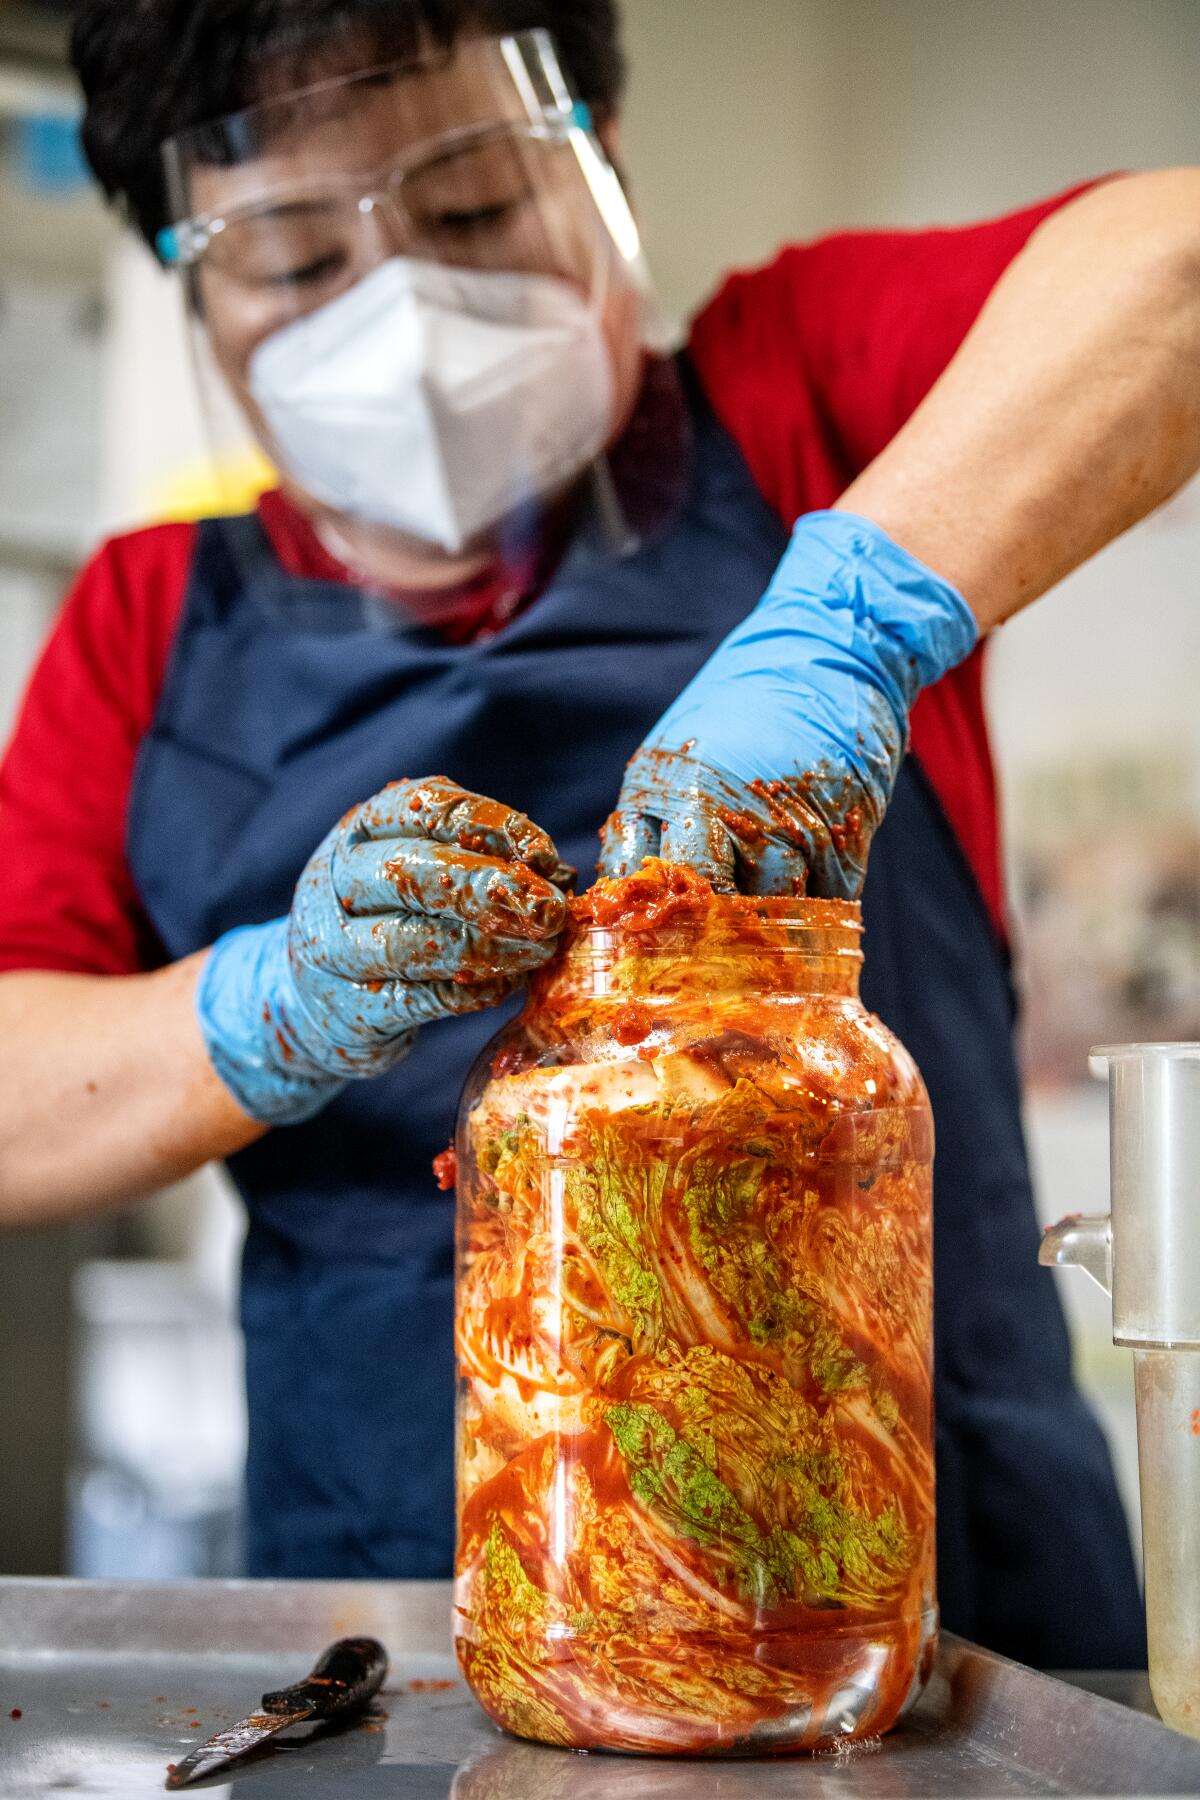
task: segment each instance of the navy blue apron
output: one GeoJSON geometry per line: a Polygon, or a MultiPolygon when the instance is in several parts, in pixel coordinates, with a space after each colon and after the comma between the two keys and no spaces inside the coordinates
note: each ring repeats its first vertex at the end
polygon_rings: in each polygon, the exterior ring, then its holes
{"type": "MultiPolygon", "coordinates": [[[[621,559],[571,551],[547,591],[494,638],[457,648],[351,587],[286,575],[256,517],[206,522],[156,718],[139,754],[128,833],[131,868],[149,915],[171,959],[202,949],[228,928],[281,916],[309,853],[343,811],[396,777],[444,774],[528,812],[588,878],[627,757],[724,635],[760,598],[786,542],[734,445],[693,390],[694,450],[689,493],[669,524],[621,559]]],[[[1051,1280],[1035,1266],[1037,1236],[1020,1127],[1007,970],[970,872],[922,776],[910,761],[873,852],[867,894],[866,997],[918,1057],[937,1116],[937,1361],[940,1588],[948,1626],[1045,1666],[1140,1662],[1139,1602],[1128,1540],[1103,1437],[1071,1384],[1067,1338],[1051,1280]]],[[[449,1573],[453,1543],[452,1198],[435,1189],[429,1161],[448,1142],[466,1069],[501,1021],[492,1013],[426,1028],[406,1063],[378,1081],[354,1084],[311,1122],[274,1132],[230,1161],[250,1216],[241,1290],[251,1431],[247,1476],[250,1572],[281,1577],[438,1577],[449,1573]]]]}

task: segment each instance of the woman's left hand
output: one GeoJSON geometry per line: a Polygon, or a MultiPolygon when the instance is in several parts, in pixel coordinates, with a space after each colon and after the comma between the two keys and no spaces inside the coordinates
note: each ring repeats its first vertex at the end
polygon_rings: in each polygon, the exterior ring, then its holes
{"type": "Polygon", "coordinates": [[[977,621],[958,592],[867,520],[841,511],[803,516],[765,597],[711,657],[630,761],[618,802],[604,829],[600,871],[605,877],[633,873],[647,855],[690,866],[722,891],[854,898],[861,892],[871,839],[886,809],[907,741],[907,713],[918,691],[964,658],[978,641],[977,621]]]}

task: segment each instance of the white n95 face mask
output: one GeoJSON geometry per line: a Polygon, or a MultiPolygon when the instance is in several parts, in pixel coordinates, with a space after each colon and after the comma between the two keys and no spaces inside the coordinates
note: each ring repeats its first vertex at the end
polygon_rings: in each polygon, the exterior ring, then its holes
{"type": "Polygon", "coordinates": [[[567,282],[550,276],[463,269],[394,257],[329,303],[271,335],[251,355],[248,383],[286,472],[312,497],[356,519],[391,528],[457,552],[527,501],[565,485],[604,448],[613,415],[613,372],[597,314],[567,282]]]}

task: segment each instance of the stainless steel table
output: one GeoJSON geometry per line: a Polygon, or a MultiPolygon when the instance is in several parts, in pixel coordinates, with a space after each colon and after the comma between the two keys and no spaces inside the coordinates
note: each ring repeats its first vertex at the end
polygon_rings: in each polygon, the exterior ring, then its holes
{"type": "Polygon", "coordinates": [[[381,1637],[394,1659],[378,1715],[335,1734],[301,1732],[255,1760],[194,1790],[244,1800],[613,1800],[778,1800],[787,1795],[896,1800],[918,1796],[1103,1795],[1200,1795],[1200,1747],[1140,1712],[947,1638],[927,1693],[903,1727],[875,1746],[816,1758],[710,1762],[582,1755],[510,1741],[490,1725],[459,1682],[449,1644],[449,1590],[443,1584],[219,1583],[156,1584],[0,1581],[0,1796],[7,1800],[54,1795],[129,1800],[161,1793],[166,1765],[255,1705],[262,1690],[302,1676],[328,1640],[361,1631],[381,1637]]]}

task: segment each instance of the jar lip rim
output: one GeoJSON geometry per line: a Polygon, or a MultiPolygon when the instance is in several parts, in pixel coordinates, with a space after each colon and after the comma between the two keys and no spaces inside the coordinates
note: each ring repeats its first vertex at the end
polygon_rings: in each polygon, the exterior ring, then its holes
{"type": "MultiPolygon", "coordinates": [[[[792,896],[735,896],[740,900],[749,900],[756,911],[761,910],[767,917],[816,929],[862,930],[862,903],[855,900],[792,896]]],[[[714,896],[719,900],[727,897],[714,896]]]]}
{"type": "MultiPolygon", "coordinates": [[[[672,926],[703,922],[712,913],[729,918],[748,917],[764,923],[815,931],[842,931],[860,934],[863,930],[862,905],[860,901],[801,896],[757,896],[741,894],[729,895],[714,892],[702,905],[677,908],[660,924],[647,929],[630,931],[630,935],[651,937],[672,926]]],[[[608,936],[628,930],[619,920],[605,923],[575,919],[575,931],[580,937],[608,936]]]]}

